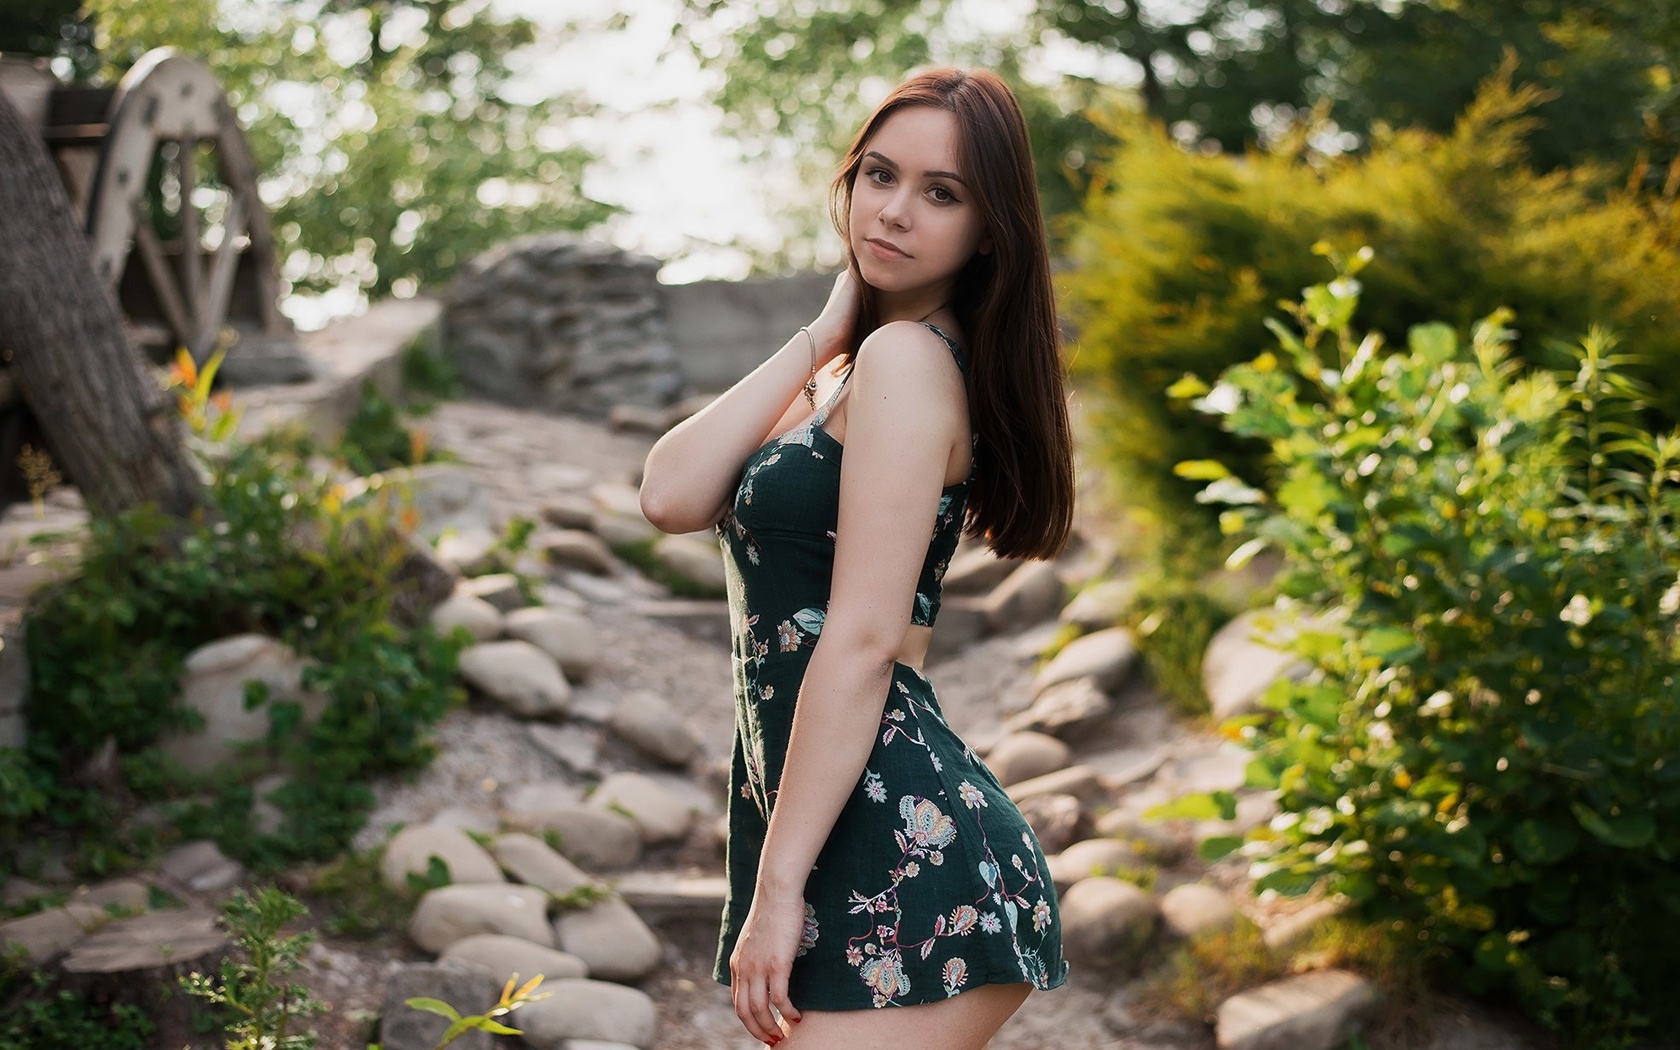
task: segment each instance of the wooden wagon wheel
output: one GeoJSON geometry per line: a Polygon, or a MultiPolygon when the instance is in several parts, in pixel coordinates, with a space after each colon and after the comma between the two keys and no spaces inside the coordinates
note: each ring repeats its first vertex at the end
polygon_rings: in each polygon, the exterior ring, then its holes
{"type": "Polygon", "coordinates": [[[162,47],[145,55],[123,78],[111,103],[109,122],[87,197],[86,228],[96,271],[115,288],[124,281],[132,255],[140,264],[139,276],[149,285],[150,297],[174,346],[183,346],[201,363],[210,355],[229,316],[241,269],[253,285],[241,299],[260,332],[285,339],[292,331],[279,311],[273,240],[266,210],[260,201],[254,162],[231,107],[209,69],[194,60],[162,47]]]}

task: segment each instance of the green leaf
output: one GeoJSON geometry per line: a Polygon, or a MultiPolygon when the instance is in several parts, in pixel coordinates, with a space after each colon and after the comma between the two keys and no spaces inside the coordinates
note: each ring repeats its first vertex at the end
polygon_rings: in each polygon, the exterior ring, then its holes
{"type": "Polygon", "coordinates": [[[1625,814],[1621,816],[1605,818],[1580,802],[1572,803],[1571,808],[1582,827],[1604,843],[1624,849],[1637,849],[1649,844],[1655,837],[1656,825],[1653,819],[1645,814],[1625,814]]]}
{"type": "Polygon", "coordinates": [[[1186,795],[1150,808],[1142,815],[1148,820],[1188,819],[1197,820],[1230,819],[1221,816],[1222,808],[1220,801],[1212,794],[1201,793],[1186,795]]]}
{"type": "Polygon", "coordinates": [[[1440,322],[1431,322],[1413,326],[1408,332],[1408,348],[1415,354],[1431,365],[1442,365],[1457,356],[1458,348],[1457,334],[1451,326],[1440,322]]]}
{"type": "Polygon", "coordinates": [[[1375,627],[1364,632],[1362,639],[1365,649],[1372,655],[1386,662],[1398,662],[1421,651],[1417,645],[1415,635],[1412,631],[1395,627],[1375,627]]]}
{"type": "Polygon", "coordinates": [[[1530,863],[1546,865],[1554,864],[1566,857],[1575,850],[1580,838],[1578,830],[1574,827],[1566,824],[1544,822],[1531,818],[1519,824],[1513,833],[1512,842],[1519,856],[1530,863]]]}
{"type": "Polygon", "coordinates": [[[459,1021],[461,1016],[456,1009],[446,1002],[435,998],[425,997],[415,997],[405,1000],[405,1005],[414,1009],[442,1016],[452,1021],[459,1021]]]}
{"type": "Polygon", "coordinates": [[[494,1034],[518,1036],[523,1034],[521,1030],[509,1027],[493,1020],[486,1020],[479,1026],[480,1030],[494,1034]]]}
{"type": "Polygon", "coordinates": [[[1223,835],[1205,838],[1198,844],[1197,851],[1199,857],[1204,861],[1212,863],[1222,859],[1241,847],[1245,840],[1241,835],[1223,835]]]}

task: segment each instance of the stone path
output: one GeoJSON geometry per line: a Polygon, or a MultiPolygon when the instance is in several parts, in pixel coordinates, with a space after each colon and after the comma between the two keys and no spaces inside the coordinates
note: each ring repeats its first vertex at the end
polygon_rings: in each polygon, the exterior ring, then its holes
{"type": "MultiPolygon", "coordinates": [[[[376,784],[377,806],[357,845],[373,849],[404,828],[388,851],[386,877],[398,884],[435,854],[446,857],[457,885],[423,899],[408,937],[324,938],[311,955],[310,981],[334,1010],[317,1024],[324,1046],[362,1046],[370,1018],[392,1011],[390,997],[460,979],[428,963],[433,954],[527,959],[533,944],[562,950],[546,967],[578,982],[554,987],[579,999],[566,1010],[528,1008],[512,1018],[532,1028],[532,1044],[559,1047],[594,1002],[622,1003],[595,1022],[625,1043],[666,1050],[758,1047],[734,1018],[728,990],[711,981],[723,856],[720,823],[732,724],[729,659],[715,603],[673,605],[665,589],[622,562],[594,562],[584,528],[561,538],[552,527],[587,523],[595,535],[635,529],[632,485],[652,437],[577,418],[537,414],[480,402],[454,402],[424,422],[432,447],[450,449],[462,462],[425,473],[428,515],[457,525],[438,550],[469,562],[490,528],[515,515],[546,522],[541,542],[575,569],[531,558],[525,568],[546,580],[541,593],[552,630],[519,628],[494,580],[463,580],[448,614],[482,624],[485,639],[512,633],[533,642],[499,640],[472,702],[439,725],[435,763],[412,779],[376,784]],[[539,892],[503,882],[507,875],[561,894],[590,881],[617,885],[621,900],[546,921],[539,892]],[[561,827],[570,862],[530,835],[500,835],[489,853],[454,828],[488,833],[561,827]],[[491,681],[513,653],[531,651],[547,686],[491,681]],[[588,638],[588,652],[559,674],[568,632],[588,638]]],[[[1286,909],[1247,897],[1234,862],[1210,869],[1193,859],[1189,823],[1145,827],[1136,818],[1147,807],[1181,792],[1239,788],[1245,756],[1214,734],[1191,731],[1132,672],[1136,652],[1121,632],[1095,631],[1040,668],[1039,655],[1057,634],[1061,593],[1123,568],[1092,526],[1083,545],[1050,568],[1030,566],[1016,573],[974,557],[947,576],[948,655],[927,667],[952,726],[983,753],[1033,822],[1049,854],[1086,839],[1054,860],[1074,964],[1067,987],[1033,996],[991,1045],[992,1049],[1195,1050],[1216,1045],[1209,1025],[1136,1023],[1124,1009],[1127,966],[1103,969],[1091,960],[1130,960],[1157,925],[1180,932],[1242,913],[1274,930],[1286,909]],[[1137,858],[1131,839],[1147,839],[1160,864],[1156,898],[1112,877],[1082,878],[1093,868],[1137,858]]],[[[166,857],[157,879],[179,895],[209,909],[242,874],[202,845],[166,857]]],[[[1527,1044],[1477,1020],[1439,1032],[1433,1050],[1514,1050],[1527,1044]]],[[[1220,1046],[1266,1046],[1268,999],[1221,1008],[1259,1036],[1221,1039],[1220,1046]]],[[[1120,593],[1097,588],[1060,613],[1099,627],[1120,593]]],[[[1326,974],[1327,995],[1360,1009],[1365,990],[1326,974]]],[[[1269,818],[1268,800],[1250,794],[1239,811],[1238,827],[1269,818]]],[[[1292,1050],[1339,1048],[1336,1019],[1323,1042],[1292,1042],[1292,1050]]],[[[1231,668],[1244,658],[1241,638],[1225,641],[1231,668]]],[[[1227,673],[1237,694],[1250,684],[1227,673]]]]}

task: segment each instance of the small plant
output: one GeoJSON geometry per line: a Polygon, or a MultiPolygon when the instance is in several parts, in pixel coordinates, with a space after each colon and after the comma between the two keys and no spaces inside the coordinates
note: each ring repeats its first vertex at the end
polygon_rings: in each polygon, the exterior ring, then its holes
{"type": "Polygon", "coordinates": [[[1182,715],[1194,718],[1208,714],[1208,700],[1203,686],[1202,661],[1212,637],[1230,618],[1230,611],[1207,594],[1198,583],[1179,581],[1142,586],[1120,622],[1131,628],[1150,676],[1182,715]]]}
{"type": "Polygon", "coordinates": [[[717,588],[694,582],[672,571],[654,552],[657,536],[641,540],[613,544],[611,548],[618,557],[635,567],[648,577],[664,586],[673,596],[681,598],[714,599],[725,597],[724,593],[717,588]]]}
{"type": "Polygon", "coordinates": [[[1203,932],[1175,947],[1162,967],[1146,979],[1137,1003],[1141,1011],[1152,1016],[1178,1016],[1201,1022],[1211,1022],[1220,1003],[1239,992],[1286,975],[1288,963],[1267,947],[1259,927],[1241,917],[1231,927],[1203,932]]]}
{"type": "Polygon", "coordinates": [[[350,852],[320,869],[311,880],[310,893],[323,907],[322,928],[332,935],[361,938],[404,929],[412,913],[414,900],[409,894],[388,888],[381,876],[380,867],[382,849],[358,853],[350,852]]]}
{"type": "Polygon", "coordinates": [[[405,1000],[405,1004],[411,1008],[435,1014],[447,1018],[451,1023],[434,1050],[441,1050],[470,1031],[483,1031],[491,1034],[518,1036],[523,1032],[502,1024],[494,1019],[506,1015],[526,1003],[548,998],[551,993],[535,992],[545,978],[542,974],[537,975],[516,990],[515,986],[519,976],[516,972],[508,980],[497,1003],[482,1015],[462,1016],[452,1005],[434,998],[416,997],[405,1000]]]}
{"type": "Polygon", "coordinates": [[[195,972],[180,979],[185,991],[231,1013],[226,1050],[313,1050],[319,1038],[311,1031],[294,1031],[295,1022],[326,1010],[305,987],[288,979],[302,968],[302,954],[315,938],[309,932],[283,938],[280,934],[286,925],[308,913],[304,905],[275,887],[263,887],[252,898],[238,889],[224,906],[222,920],[246,961],[224,960],[217,980],[195,972]]]}

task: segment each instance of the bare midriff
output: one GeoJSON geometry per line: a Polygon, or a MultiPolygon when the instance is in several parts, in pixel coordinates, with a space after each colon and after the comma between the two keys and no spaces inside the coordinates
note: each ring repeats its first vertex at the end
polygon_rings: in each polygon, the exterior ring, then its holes
{"type": "Polygon", "coordinates": [[[932,634],[932,627],[923,625],[911,625],[907,630],[899,649],[894,658],[894,662],[906,665],[921,673],[929,647],[932,634]]]}

